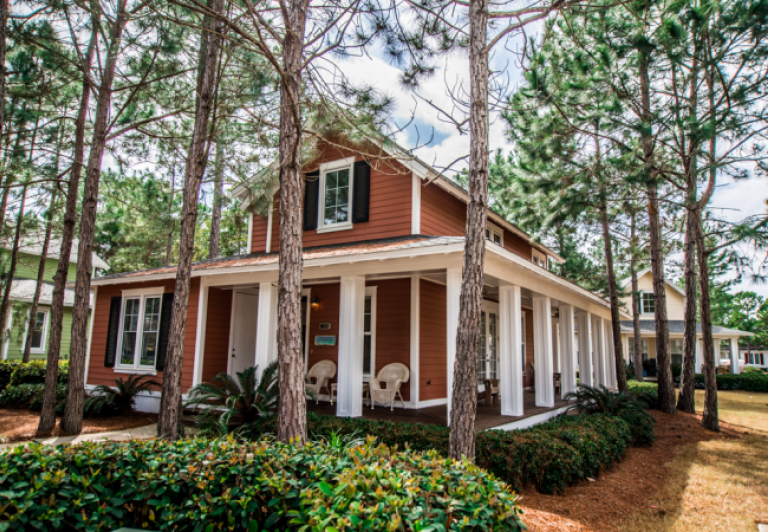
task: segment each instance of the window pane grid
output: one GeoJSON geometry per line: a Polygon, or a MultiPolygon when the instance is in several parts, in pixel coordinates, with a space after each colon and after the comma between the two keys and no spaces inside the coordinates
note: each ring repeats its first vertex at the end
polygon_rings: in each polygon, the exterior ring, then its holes
{"type": "Polygon", "coordinates": [[[31,341],[30,347],[33,349],[38,349],[42,348],[43,332],[45,322],[46,312],[37,312],[35,318],[33,325],[31,341]]]}
{"type": "Polygon", "coordinates": [[[140,299],[126,299],[123,321],[121,360],[121,364],[133,365],[135,356],[135,348],[139,319],[140,303],[140,299]]]}
{"type": "Polygon", "coordinates": [[[330,225],[347,222],[349,218],[349,169],[344,169],[331,172],[325,173],[324,204],[324,225],[330,225]]]}

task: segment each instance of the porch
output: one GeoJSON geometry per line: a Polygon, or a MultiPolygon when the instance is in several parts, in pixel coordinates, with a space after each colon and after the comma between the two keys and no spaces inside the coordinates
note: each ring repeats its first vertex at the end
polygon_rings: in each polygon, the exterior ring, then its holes
{"type": "MultiPolygon", "coordinates": [[[[553,416],[559,413],[566,404],[562,399],[557,398],[553,407],[541,407],[536,405],[536,398],[534,390],[523,393],[524,407],[524,414],[520,416],[509,416],[501,414],[501,405],[497,402],[494,406],[489,406],[482,403],[478,404],[475,425],[477,431],[500,427],[513,423],[524,426],[518,422],[549,414],[553,416]]],[[[396,408],[392,411],[389,407],[378,406],[373,410],[369,407],[363,407],[362,418],[368,420],[379,420],[403,423],[417,423],[443,426],[447,426],[447,408],[445,404],[436,406],[414,409],[396,408]]],[[[307,400],[307,410],[323,415],[336,416],[336,405],[322,401],[316,404],[313,400],[307,400]]]]}

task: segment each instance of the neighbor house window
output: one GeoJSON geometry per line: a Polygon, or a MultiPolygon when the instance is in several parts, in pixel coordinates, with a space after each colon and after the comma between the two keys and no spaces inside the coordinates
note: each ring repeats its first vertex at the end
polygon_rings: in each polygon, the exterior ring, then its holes
{"type": "MultiPolygon", "coordinates": [[[[641,339],[641,352],[643,361],[648,360],[649,356],[648,355],[648,339],[641,339]]],[[[634,339],[630,337],[629,340],[629,351],[630,357],[634,357],[634,339]]]]}
{"type": "Polygon", "coordinates": [[[546,256],[542,253],[534,249],[532,252],[532,262],[537,265],[545,269],[547,268],[547,260],[546,256]]]}
{"type": "Polygon", "coordinates": [[[671,363],[673,364],[682,365],[683,361],[683,339],[671,339],[670,343],[671,363]]]}
{"type": "Polygon", "coordinates": [[[126,369],[154,369],[158,343],[162,295],[156,295],[143,295],[124,298],[121,323],[119,354],[119,367],[126,369]]]}
{"type": "Polygon", "coordinates": [[[347,229],[352,227],[351,201],[353,190],[353,173],[354,157],[330,163],[334,165],[322,170],[320,188],[321,192],[320,205],[320,223],[318,231],[347,229]]]}
{"type": "Polygon", "coordinates": [[[499,227],[487,222],[485,233],[485,238],[490,241],[500,246],[503,246],[503,231],[499,227]]]}
{"type": "Polygon", "coordinates": [[[32,330],[30,349],[33,352],[40,352],[44,351],[46,333],[47,317],[48,313],[44,311],[38,311],[31,322],[32,330]]]}
{"type": "Polygon", "coordinates": [[[375,375],[375,329],[376,317],[375,313],[376,305],[376,287],[367,287],[366,292],[364,306],[363,349],[363,375],[369,377],[375,375]]]}
{"type": "Polygon", "coordinates": [[[642,292],[640,295],[640,314],[655,314],[655,298],[653,292],[642,292]]]}

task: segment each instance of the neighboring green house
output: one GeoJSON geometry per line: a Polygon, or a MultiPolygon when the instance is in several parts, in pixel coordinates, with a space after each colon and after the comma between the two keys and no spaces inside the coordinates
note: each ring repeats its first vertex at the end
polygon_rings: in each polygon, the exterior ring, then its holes
{"type": "MultiPolygon", "coordinates": [[[[47,355],[53,287],[53,278],[58,268],[60,241],[52,241],[49,246],[44,274],[44,283],[40,294],[36,315],[33,321],[29,316],[36,288],[38,270],[42,248],[42,236],[38,237],[29,237],[19,249],[19,258],[12,283],[10,298],[9,317],[6,322],[11,331],[2,347],[2,359],[22,359],[28,325],[32,322],[34,328],[30,352],[32,359],[46,359],[47,355]]],[[[70,352],[72,313],[74,298],[74,290],[66,289],[65,294],[61,350],[61,359],[68,359],[70,352]]],[[[79,241],[75,239],[72,246],[68,276],[68,280],[75,280],[78,245],[79,241]]],[[[94,253],[92,259],[95,272],[109,269],[109,265],[94,253]]],[[[1,266],[3,274],[7,275],[9,267],[10,244],[0,242],[0,247],[5,248],[6,259],[1,266]]]]}

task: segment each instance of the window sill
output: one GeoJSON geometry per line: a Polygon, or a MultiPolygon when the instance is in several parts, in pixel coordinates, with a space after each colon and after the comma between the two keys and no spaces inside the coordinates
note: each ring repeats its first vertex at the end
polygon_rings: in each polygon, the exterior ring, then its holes
{"type": "Polygon", "coordinates": [[[30,348],[30,354],[44,354],[46,353],[45,349],[36,349],[32,348],[31,350],[30,348]]]}
{"type": "Polygon", "coordinates": [[[348,223],[344,224],[336,224],[329,226],[317,227],[317,233],[321,234],[323,233],[327,233],[339,231],[349,230],[353,228],[353,223],[348,223]]]}
{"type": "Polygon", "coordinates": [[[128,374],[156,376],[157,374],[157,370],[148,368],[132,368],[120,367],[116,367],[112,369],[116,373],[128,374]]]}

